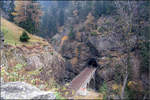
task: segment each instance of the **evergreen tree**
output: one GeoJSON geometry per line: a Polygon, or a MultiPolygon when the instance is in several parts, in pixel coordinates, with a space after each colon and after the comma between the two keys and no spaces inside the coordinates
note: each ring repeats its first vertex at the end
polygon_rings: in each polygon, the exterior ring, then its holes
{"type": "Polygon", "coordinates": [[[20,37],[20,41],[23,42],[28,42],[29,38],[30,39],[27,33],[25,32],[24,31],[20,37]]]}
{"type": "Polygon", "coordinates": [[[116,8],[113,1],[95,1],[93,7],[93,11],[92,12],[95,17],[96,18],[98,18],[102,15],[108,15],[114,13],[114,12],[116,8]]]}
{"type": "Polygon", "coordinates": [[[0,7],[2,11],[4,7],[4,1],[0,1],[0,7]]]}
{"type": "Polygon", "coordinates": [[[38,31],[39,21],[40,23],[40,18],[42,14],[42,12],[41,12],[39,3],[36,1],[15,1],[15,12],[12,13],[14,17],[14,21],[20,26],[26,29],[28,32],[33,33],[37,32],[38,31]]]}
{"type": "Polygon", "coordinates": [[[0,0],[0,5],[1,11],[2,9],[5,14],[6,15],[9,17],[7,19],[11,21],[13,21],[13,17],[12,12],[14,12],[14,0],[5,1],[3,0],[1,2],[0,0]]]}
{"type": "Polygon", "coordinates": [[[13,21],[14,17],[12,14],[13,11],[14,13],[15,3],[14,5],[14,0],[11,0],[10,5],[10,9],[8,13],[9,13],[9,15],[10,19],[9,17],[10,21],[13,21]]]}
{"type": "Polygon", "coordinates": [[[60,26],[64,25],[64,11],[65,10],[61,9],[59,15],[59,24],[60,26]]]}

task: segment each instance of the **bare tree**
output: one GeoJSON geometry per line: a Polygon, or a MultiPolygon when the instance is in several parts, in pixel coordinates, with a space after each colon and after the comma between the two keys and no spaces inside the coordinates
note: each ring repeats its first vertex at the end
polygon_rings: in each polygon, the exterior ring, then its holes
{"type": "Polygon", "coordinates": [[[134,13],[136,10],[137,6],[135,1],[132,2],[128,1],[116,1],[115,3],[117,8],[120,19],[119,21],[120,21],[122,28],[121,30],[124,38],[123,37],[124,45],[125,49],[127,53],[127,58],[125,62],[124,60],[125,68],[125,75],[122,89],[121,94],[121,99],[125,99],[125,93],[124,95],[125,91],[124,93],[126,86],[126,82],[127,84],[128,77],[130,73],[129,72],[130,62],[129,64],[130,50],[131,47],[130,42],[129,40],[132,27],[133,22],[131,21],[133,21],[133,17],[134,13]]]}

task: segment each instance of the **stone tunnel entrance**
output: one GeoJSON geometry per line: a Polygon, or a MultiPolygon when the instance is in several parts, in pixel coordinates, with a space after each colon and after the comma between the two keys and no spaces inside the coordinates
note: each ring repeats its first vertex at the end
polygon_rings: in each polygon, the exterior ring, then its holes
{"type": "Polygon", "coordinates": [[[98,66],[98,62],[97,64],[96,58],[89,58],[87,64],[89,67],[93,67],[97,68],[98,66]]]}

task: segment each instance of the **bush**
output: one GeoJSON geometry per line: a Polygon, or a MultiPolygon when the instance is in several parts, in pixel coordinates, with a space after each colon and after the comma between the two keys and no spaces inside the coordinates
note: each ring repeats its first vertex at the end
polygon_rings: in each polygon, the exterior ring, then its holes
{"type": "Polygon", "coordinates": [[[71,39],[75,39],[75,33],[73,32],[74,33],[69,33],[69,38],[71,39]]]}
{"type": "Polygon", "coordinates": [[[106,28],[102,26],[102,27],[99,28],[98,31],[104,33],[102,32],[106,31],[108,30],[106,28]]]}
{"type": "Polygon", "coordinates": [[[24,31],[20,37],[20,41],[23,42],[28,42],[28,41],[30,38],[26,32],[25,33],[24,31]]]}
{"type": "Polygon", "coordinates": [[[108,88],[106,82],[104,82],[99,90],[99,92],[103,94],[104,98],[103,96],[103,100],[107,100],[107,96],[108,88]]]}
{"type": "Polygon", "coordinates": [[[141,58],[141,62],[140,66],[141,64],[140,71],[143,72],[148,72],[150,67],[149,66],[149,62],[150,52],[149,51],[150,47],[149,49],[150,43],[147,41],[139,43],[138,48],[139,46],[139,51],[141,58]]]}
{"type": "Polygon", "coordinates": [[[91,32],[91,34],[92,36],[97,35],[97,32],[91,32]]]}
{"type": "Polygon", "coordinates": [[[75,39],[75,32],[73,31],[73,27],[70,28],[69,38],[71,39],[75,39]]]}

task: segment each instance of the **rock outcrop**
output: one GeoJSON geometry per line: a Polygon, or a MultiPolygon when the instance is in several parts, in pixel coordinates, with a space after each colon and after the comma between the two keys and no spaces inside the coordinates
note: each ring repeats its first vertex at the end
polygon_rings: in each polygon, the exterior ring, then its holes
{"type": "Polygon", "coordinates": [[[54,93],[52,92],[50,92],[42,91],[34,86],[31,85],[23,82],[19,82],[19,81],[17,82],[9,82],[2,85],[1,86],[1,99],[55,99],[56,97],[54,93]]]}
{"type": "Polygon", "coordinates": [[[39,69],[40,71],[39,76],[41,80],[43,80],[47,81],[51,78],[52,79],[56,79],[54,80],[58,83],[62,83],[63,79],[65,76],[65,60],[54,50],[53,49],[50,44],[45,45],[35,44],[37,45],[30,46],[26,46],[24,45],[15,47],[10,45],[5,45],[4,48],[1,53],[2,53],[1,58],[1,63],[5,65],[4,66],[8,68],[8,67],[12,68],[13,67],[17,65],[15,64],[21,64],[26,71],[33,71],[39,69]]]}
{"type": "MultiPolygon", "coordinates": [[[[73,73],[77,75],[83,69],[88,66],[87,63],[89,58],[95,58],[98,63],[100,67],[96,72],[96,79],[97,83],[95,84],[100,85],[98,84],[103,83],[99,81],[108,81],[115,80],[114,77],[119,75],[118,79],[122,80],[123,76],[122,75],[124,71],[122,69],[126,68],[125,67],[125,62],[127,62],[122,60],[127,58],[126,54],[128,53],[126,52],[131,52],[134,47],[135,49],[136,39],[137,39],[136,35],[132,35],[132,33],[126,40],[125,38],[122,31],[118,31],[117,24],[118,26],[119,22],[116,22],[116,19],[112,17],[101,17],[93,24],[97,25],[97,28],[95,29],[91,27],[89,27],[89,31],[86,26],[85,24],[85,26],[81,23],[74,26],[78,26],[78,28],[74,27],[73,31],[75,32],[74,39],[69,38],[67,40],[63,41],[63,44],[61,44],[64,36],[68,36],[72,33],[69,33],[69,32],[64,35],[60,34],[58,34],[52,38],[56,41],[52,41],[52,44],[57,51],[72,65],[71,69],[73,70],[68,72],[71,74],[73,73]],[[128,45],[128,49],[127,47],[125,43],[129,44],[128,45]],[[120,69],[120,73],[116,73],[119,71],[120,69]],[[79,27],[82,25],[84,27],[79,27]],[[120,66],[117,68],[115,67],[120,66]],[[100,68],[103,67],[103,69],[100,68]]],[[[71,79],[76,76],[75,75],[73,76],[69,75],[72,77],[71,79]]]]}

